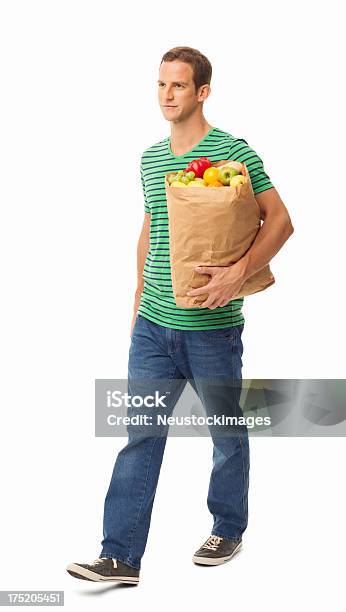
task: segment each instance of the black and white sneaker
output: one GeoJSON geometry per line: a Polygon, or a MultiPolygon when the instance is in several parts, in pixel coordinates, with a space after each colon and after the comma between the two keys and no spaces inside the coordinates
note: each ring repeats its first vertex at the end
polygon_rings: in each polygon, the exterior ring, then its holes
{"type": "Polygon", "coordinates": [[[242,546],[242,539],[235,540],[231,540],[215,535],[211,535],[198,551],[196,551],[192,559],[194,563],[205,565],[219,565],[229,560],[239,551],[242,546]]]}
{"type": "Polygon", "coordinates": [[[129,584],[138,584],[139,580],[139,570],[112,558],[101,557],[90,563],[73,563],[67,566],[66,570],[71,576],[82,579],[92,581],[108,581],[121,582],[129,584]]]}

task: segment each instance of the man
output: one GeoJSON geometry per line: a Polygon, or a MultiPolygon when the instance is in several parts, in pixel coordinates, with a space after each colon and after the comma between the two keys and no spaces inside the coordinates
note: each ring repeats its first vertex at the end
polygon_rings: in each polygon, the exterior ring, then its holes
{"type": "MultiPolygon", "coordinates": [[[[168,411],[170,415],[187,381],[191,381],[208,415],[214,411],[212,394],[207,393],[203,382],[211,374],[222,380],[241,380],[243,346],[241,338],[244,326],[244,317],[241,311],[244,298],[234,299],[246,279],[265,266],[280,249],[294,230],[287,210],[265,170],[261,159],[245,141],[209,124],[203,115],[203,104],[209,95],[212,68],[207,58],[194,48],[178,47],[166,52],[161,61],[158,84],[158,100],[164,117],[170,122],[171,136],[149,147],[142,155],[140,169],[144,198],[144,221],[137,248],[138,280],[131,330],[132,335],[129,354],[128,383],[133,390],[138,378],[144,378],[149,384],[155,379],[165,379],[172,383],[168,411]],[[189,291],[188,295],[209,294],[200,308],[178,309],[173,298],[169,253],[168,219],[163,176],[168,172],[185,168],[190,161],[205,155],[213,162],[223,159],[231,159],[246,162],[263,223],[251,248],[238,262],[229,267],[198,267],[199,272],[208,275],[209,282],[201,288],[189,291]]],[[[135,428],[128,427],[129,440],[117,457],[104,506],[104,537],[99,558],[90,563],[76,563],[68,566],[67,571],[73,576],[94,581],[117,581],[137,584],[150,524],[152,508],[167,436],[167,429],[156,435],[136,435],[135,428]]],[[[198,564],[217,565],[229,560],[240,548],[248,519],[249,443],[246,430],[239,435],[213,438],[213,463],[207,503],[214,520],[210,536],[194,554],[193,561],[198,564]]],[[[235,395],[234,406],[238,406],[239,395],[235,395]]]]}

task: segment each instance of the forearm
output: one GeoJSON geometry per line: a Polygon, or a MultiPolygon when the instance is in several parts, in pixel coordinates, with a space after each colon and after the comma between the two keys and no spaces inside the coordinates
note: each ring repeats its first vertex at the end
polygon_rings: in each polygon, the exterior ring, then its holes
{"type": "Polygon", "coordinates": [[[137,285],[136,289],[135,296],[134,310],[137,310],[140,300],[144,285],[143,275],[144,267],[147,255],[149,248],[149,238],[146,232],[142,231],[138,241],[137,250],[137,285]]]}
{"type": "Polygon", "coordinates": [[[238,267],[240,276],[244,277],[244,281],[269,263],[270,261],[282,247],[293,232],[292,224],[285,214],[278,214],[274,213],[267,216],[258,232],[254,241],[247,253],[234,265],[238,267]]]}

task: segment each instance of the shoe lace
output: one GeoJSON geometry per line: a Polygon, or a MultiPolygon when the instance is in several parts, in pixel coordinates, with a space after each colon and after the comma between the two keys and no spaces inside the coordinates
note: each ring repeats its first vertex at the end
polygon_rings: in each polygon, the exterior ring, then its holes
{"type": "Polygon", "coordinates": [[[102,564],[102,562],[107,558],[105,557],[101,557],[96,559],[90,563],[88,563],[88,565],[93,566],[97,565],[102,564]]]}
{"type": "Polygon", "coordinates": [[[202,547],[203,548],[204,548],[216,551],[223,538],[218,536],[212,535],[211,535],[206,542],[202,547]]]}

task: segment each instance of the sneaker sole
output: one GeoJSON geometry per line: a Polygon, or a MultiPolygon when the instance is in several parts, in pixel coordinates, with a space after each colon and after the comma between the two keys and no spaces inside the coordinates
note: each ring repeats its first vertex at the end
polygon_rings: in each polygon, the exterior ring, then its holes
{"type": "Polygon", "coordinates": [[[107,581],[127,583],[128,584],[138,584],[139,580],[139,577],[115,576],[103,576],[92,571],[82,567],[77,564],[70,564],[65,570],[72,576],[76,578],[92,581],[99,582],[107,581]]]}
{"type": "Polygon", "coordinates": [[[215,566],[216,565],[222,564],[226,562],[232,558],[242,547],[242,542],[240,542],[234,550],[231,555],[230,555],[223,557],[216,558],[208,557],[204,557],[196,555],[194,555],[192,559],[195,564],[215,566]]]}

